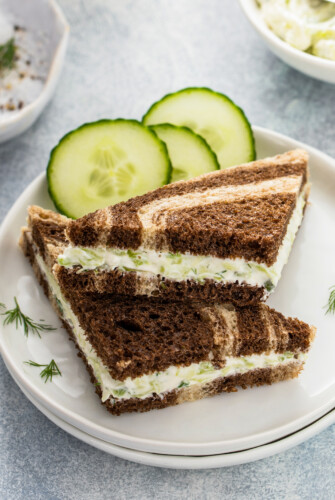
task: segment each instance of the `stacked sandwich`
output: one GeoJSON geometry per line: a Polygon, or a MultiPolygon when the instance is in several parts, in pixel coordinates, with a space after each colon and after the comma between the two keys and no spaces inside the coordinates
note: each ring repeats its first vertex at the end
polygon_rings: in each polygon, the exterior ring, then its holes
{"type": "Polygon", "coordinates": [[[296,377],[302,368],[316,329],[296,319],[287,318],[262,303],[277,285],[302,219],[309,192],[307,153],[297,150],[282,155],[211,173],[186,181],[177,182],[73,221],[54,212],[37,207],[29,207],[28,228],[23,228],[20,243],[48,297],[80,352],[103,403],[112,414],[161,408],[248,386],[267,384],[296,377]]]}

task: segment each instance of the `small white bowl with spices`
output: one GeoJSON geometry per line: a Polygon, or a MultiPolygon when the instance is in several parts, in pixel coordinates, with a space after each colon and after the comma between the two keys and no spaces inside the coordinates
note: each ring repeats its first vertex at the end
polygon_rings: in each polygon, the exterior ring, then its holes
{"type": "Polygon", "coordinates": [[[2,0],[0,4],[0,144],[22,133],[33,124],[53,95],[61,72],[67,46],[69,27],[63,14],[54,0],[30,0],[26,2],[19,0],[2,0]]]}
{"type": "Polygon", "coordinates": [[[242,9],[250,22],[273,53],[293,68],[317,79],[330,83],[335,83],[335,3],[319,0],[239,0],[242,9]]]}

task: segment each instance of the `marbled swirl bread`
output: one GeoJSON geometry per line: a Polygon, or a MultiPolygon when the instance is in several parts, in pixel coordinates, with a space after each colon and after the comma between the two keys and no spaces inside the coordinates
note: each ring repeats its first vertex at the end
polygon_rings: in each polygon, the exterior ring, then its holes
{"type": "Polygon", "coordinates": [[[121,298],[110,294],[90,293],[71,287],[57,280],[57,258],[66,243],[67,219],[53,212],[33,207],[29,211],[28,228],[23,228],[20,243],[23,252],[28,257],[38,279],[86,364],[101,400],[108,410],[116,415],[126,412],[141,411],[162,408],[220,393],[234,391],[239,387],[267,384],[296,377],[301,370],[315,333],[315,329],[296,319],[287,318],[263,304],[250,307],[240,308],[230,305],[201,302],[164,302],[159,298],[121,298]]]}
{"type": "Polygon", "coordinates": [[[71,245],[59,261],[63,268],[60,279],[69,286],[75,286],[87,291],[133,296],[150,295],[170,299],[202,299],[246,305],[265,299],[276,286],[287,259],[302,218],[309,191],[308,179],[307,152],[296,150],[277,156],[211,173],[186,181],[177,182],[119,204],[100,210],[74,221],[69,221],[66,232],[71,245]]]}

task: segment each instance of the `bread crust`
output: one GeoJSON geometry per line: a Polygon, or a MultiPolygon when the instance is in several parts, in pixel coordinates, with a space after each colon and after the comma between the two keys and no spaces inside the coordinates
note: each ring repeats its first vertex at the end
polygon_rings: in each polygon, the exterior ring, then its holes
{"type": "Polygon", "coordinates": [[[161,397],[157,395],[143,399],[133,398],[126,400],[114,402],[110,400],[105,401],[105,406],[109,412],[116,416],[126,412],[146,412],[155,409],[161,409],[187,402],[190,402],[224,393],[235,392],[240,388],[245,389],[249,387],[265,385],[270,385],[277,382],[297,378],[304,365],[299,362],[293,362],[288,364],[271,368],[256,369],[243,374],[219,378],[209,383],[200,385],[183,388],[167,392],[161,397]]]}

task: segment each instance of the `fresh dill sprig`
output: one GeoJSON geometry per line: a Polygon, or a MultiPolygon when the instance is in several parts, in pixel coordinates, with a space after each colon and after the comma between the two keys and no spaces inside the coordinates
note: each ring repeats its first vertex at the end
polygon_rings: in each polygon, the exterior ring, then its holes
{"type": "Polygon", "coordinates": [[[5,318],[2,325],[7,325],[15,323],[16,328],[23,326],[25,336],[28,336],[29,332],[36,334],[41,338],[40,331],[51,331],[56,329],[50,325],[43,323],[44,320],[40,320],[40,322],[36,322],[22,312],[18,303],[16,297],[14,297],[14,301],[16,307],[10,310],[6,310],[6,311],[0,314],[6,317],[5,318]]]}
{"type": "Polygon", "coordinates": [[[333,314],[335,313],[335,285],[331,287],[330,288],[330,296],[329,294],[328,304],[325,306],[327,307],[326,314],[330,313],[333,314]]]}
{"type": "Polygon", "coordinates": [[[14,38],[9,39],[5,44],[1,45],[0,46],[0,71],[4,69],[9,69],[13,68],[14,64],[15,58],[16,47],[14,43],[14,38]]]}
{"type": "Polygon", "coordinates": [[[50,381],[52,381],[52,377],[58,375],[62,375],[55,361],[52,359],[50,363],[48,365],[44,364],[40,364],[30,360],[25,362],[24,363],[31,366],[38,367],[44,367],[44,368],[40,373],[41,378],[45,378],[45,384],[50,378],[50,381]]]}
{"type": "Polygon", "coordinates": [[[274,285],[270,279],[268,279],[264,284],[265,289],[269,292],[273,291],[274,285]]]}

